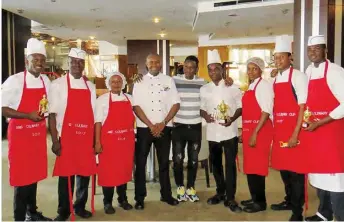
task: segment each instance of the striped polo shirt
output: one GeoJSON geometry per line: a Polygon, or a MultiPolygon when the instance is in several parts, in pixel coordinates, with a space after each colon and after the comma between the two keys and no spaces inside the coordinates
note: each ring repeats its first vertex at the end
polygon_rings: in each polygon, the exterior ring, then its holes
{"type": "Polygon", "coordinates": [[[202,122],[200,114],[200,88],[207,83],[205,80],[196,76],[195,76],[193,80],[189,80],[184,77],[184,75],[180,75],[178,76],[174,76],[173,78],[175,82],[177,90],[181,99],[180,108],[178,112],[174,118],[174,122],[185,124],[197,124],[202,122]]]}

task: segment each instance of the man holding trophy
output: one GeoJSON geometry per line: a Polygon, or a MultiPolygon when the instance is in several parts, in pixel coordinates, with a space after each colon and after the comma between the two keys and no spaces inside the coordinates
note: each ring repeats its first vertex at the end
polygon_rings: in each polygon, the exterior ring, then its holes
{"type": "Polygon", "coordinates": [[[236,158],[238,150],[238,129],[236,119],[241,116],[241,112],[242,102],[241,104],[242,95],[241,91],[236,86],[226,86],[225,81],[222,79],[223,69],[221,65],[221,60],[217,50],[208,51],[208,72],[212,82],[205,85],[200,89],[201,105],[201,116],[207,121],[207,139],[209,142],[209,148],[211,155],[213,167],[213,172],[217,187],[217,194],[208,199],[208,204],[214,205],[224,201],[224,205],[234,212],[241,212],[242,210],[235,200],[237,174],[236,169],[236,158]],[[223,151],[224,149],[226,162],[225,167],[226,177],[224,177],[224,172],[222,162],[222,157],[223,151]]]}
{"type": "Polygon", "coordinates": [[[344,141],[343,137],[344,125],[344,69],[326,59],[326,42],[323,35],[309,36],[307,52],[309,59],[312,63],[307,69],[306,72],[310,80],[307,101],[308,113],[305,112],[305,119],[304,123],[305,131],[305,140],[307,144],[307,164],[309,168],[309,178],[311,185],[317,188],[317,192],[320,202],[317,214],[311,217],[306,218],[307,221],[312,221],[333,220],[333,215],[337,221],[344,221],[344,141]]]}
{"type": "Polygon", "coordinates": [[[46,96],[50,86],[50,81],[47,76],[41,74],[45,67],[46,57],[46,51],[43,42],[33,38],[30,38],[27,44],[26,67],[25,71],[10,76],[2,85],[2,113],[6,118],[10,118],[8,130],[8,141],[9,175],[10,185],[14,187],[14,202],[13,207],[15,221],[46,221],[51,219],[44,217],[41,212],[37,212],[36,200],[37,190],[37,183],[47,177],[48,162],[47,157],[46,128],[46,124],[44,116],[47,111],[47,104],[46,96]]]}

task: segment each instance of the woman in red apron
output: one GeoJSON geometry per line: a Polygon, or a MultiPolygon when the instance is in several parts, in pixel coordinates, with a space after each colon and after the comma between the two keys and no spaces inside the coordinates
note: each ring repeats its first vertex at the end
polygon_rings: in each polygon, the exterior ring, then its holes
{"type": "Polygon", "coordinates": [[[291,41],[285,36],[278,36],[276,43],[276,48],[274,56],[275,61],[275,65],[279,72],[276,77],[273,87],[275,96],[274,101],[273,121],[274,127],[274,134],[271,158],[271,167],[277,170],[280,170],[281,176],[285,186],[286,196],[284,201],[278,204],[271,205],[272,210],[292,210],[292,215],[289,220],[296,221],[303,220],[303,208],[305,197],[305,174],[307,167],[305,163],[305,153],[304,142],[302,139],[302,132],[301,128],[305,101],[303,101],[307,94],[307,76],[299,71],[294,69],[291,65],[291,41]]]}
{"type": "MultiPolygon", "coordinates": [[[[81,217],[88,218],[92,216],[91,212],[86,211],[84,205],[87,200],[87,189],[90,175],[96,175],[96,160],[93,149],[94,127],[94,114],[91,101],[91,93],[86,79],[82,77],[82,73],[84,66],[84,59],[80,56],[84,51],[77,49],[72,49],[69,55],[70,59],[70,65],[73,77],[69,73],[59,81],[66,81],[68,90],[67,101],[62,128],[60,142],[61,147],[58,151],[54,144],[53,151],[57,155],[53,172],[53,176],[59,176],[59,202],[58,215],[57,219],[64,220],[68,219],[69,215],[72,214],[71,220],[74,220],[74,212],[81,217]],[[73,206],[74,175],[77,175],[78,186],[86,187],[81,194],[77,191],[77,200],[73,206]],[[85,89],[71,87],[71,78],[82,80],[85,89]],[[69,199],[65,194],[68,193],[69,199]]],[[[92,179],[92,198],[91,203],[92,213],[94,213],[94,179],[92,179]]]]}
{"type": "Polygon", "coordinates": [[[37,212],[36,200],[37,190],[37,183],[47,177],[48,160],[47,159],[46,126],[46,122],[44,117],[44,113],[39,113],[40,101],[47,96],[47,89],[50,83],[49,79],[45,76],[45,82],[40,74],[44,69],[46,58],[46,53],[44,43],[36,39],[30,38],[27,44],[27,57],[26,59],[28,72],[26,71],[10,76],[2,86],[3,92],[2,113],[6,118],[10,118],[7,137],[8,139],[9,178],[10,185],[14,187],[14,200],[13,209],[15,221],[34,220],[44,221],[52,219],[44,217],[41,212],[37,212]],[[22,87],[22,92],[18,92],[18,87],[22,87]]]}
{"type": "Polygon", "coordinates": [[[267,81],[262,79],[261,75],[265,67],[265,63],[261,58],[253,57],[247,61],[247,73],[251,84],[249,90],[246,91],[242,99],[243,104],[242,121],[242,130],[244,166],[244,172],[247,176],[248,184],[252,199],[240,202],[245,206],[244,211],[249,213],[253,213],[266,210],[265,182],[265,178],[268,174],[269,162],[269,158],[272,141],[273,133],[272,123],[269,117],[272,112],[273,102],[273,91],[271,86],[267,81]],[[262,99],[258,102],[258,96],[262,99]],[[262,107],[262,101],[264,103],[264,107],[262,107]]]}
{"type": "Polygon", "coordinates": [[[126,194],[127,186],[127,182],[131,180],[133,167],[135,142],[134,123],[135,119],[132,108],[128,95],[121,93],[126,84],[125,77],[120,73],[115,73],[109,75],[106,79],[106,84],[111,91],[97,98],[96,113],[96,122],[95,126],[96,130],[96,138],[95,149],[99,159],[98,170],[98,183],[103,189],[104,198],[103,200],[105,214],[114,214],[115,210],[112,205],[112,203],[114,192],[114,187],[116,187],[119,206],[126,210],[132,209],[132,206],[128,203],[126,194]]]}

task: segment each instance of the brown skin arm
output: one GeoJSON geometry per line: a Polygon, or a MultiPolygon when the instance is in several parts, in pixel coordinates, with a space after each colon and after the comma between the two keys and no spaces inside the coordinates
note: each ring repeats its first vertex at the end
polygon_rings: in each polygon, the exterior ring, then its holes
{"type": "Polygon", "coordinates": [[[298,140],[298,136],[301,129],[303,118],[304,111],[305,105],[306,104],[300,104],[299,107],[300,107],[299,111],[296,125],[293,133],[288,142],[288,146],[290,147],[294,147],[297,146],[298,140]]]}
{"type": "Polygon", "coordinates": [[[101,133],[102,123],[98,122],[96,123],[95,124],[95,145],[94,150],[95,148],[95,153],[98,154],[102,152],[101,139],[101,133]]]}
{"type": "Polygon", "coordinates": [[[224,124],[219,124],[224,126],[226,127],[230,126],[232,122],[233,122],[242,115],[242,108],[238,108],[235,112],[233,116],[234,117],[230,117],[228,122],[224,124]]]}
{"type": "Polygon", "coordinates": [[[52,141],[53,143],[52,147],[52,151],[55,155],[60,156],[61,152],[61,147],[59,139],[58,132],[56,126],[56,114],[54,113],[50,113],[49,116],[48,121],[49,125],[49,129],[51,136],[52,141]]]}
{"type": "Polygon", "coordinates": [[[213,117],[206,112],[207,111],[201,110],[200,109],[200,113],[201,117],[205,119],[207,123],[209,123],[214,122],[214,121],[213,117]]]}
{"type": "Polygon", "coordinates": [[[165,128],[166,124],[172,120],[179,110],[180,108],[180,104],[178,103],[176,104],[174,104],[171,108],[167,116],[165,117],[164,122],[156,124],[154,125],[158,128],[159,136],[160,134],[163,130],[165,128]]]}
{"type": "Polygon", "coordinates": [[[249,146],[254,147],[255,147],[256,143],[257,135],[258,133],[264,125],[269,118],[270,114],[265,112],[262,112],[261,116],[260,117],[259,121],[255,129],[252,133],[252,134],[249,139],[249,146]]]}
{"type": "Polygon", "coordinates": [[[153,136],[157,135],[157,130],[156,126],[151,123],[151,122],[147,117],[143,111],[140,106],[134,106],[133,109],[137,117],[144,123],[148,126],[151,131],[151,132],[153,135],[153,136]]]}
{"type": "Polygon", "coordinates": [[[20,119],[28,119],[33,121],[36,122],[43,120],[43,118],[42,117],[37,114],[39,113],[35,111],[30,113],[26,113],[18,112],[18,111],[8,107],[2,107],[2,115],[7,118],[20,119]]]}
{"type": "Polygon", "coordinates": [[[318,121],[312,122],[311,122],[307,128],[304,129],[307,131],[313,131],[317,129],[319,127],[334,121],[336,120],[329,116],[327,116],[318,121]]]}

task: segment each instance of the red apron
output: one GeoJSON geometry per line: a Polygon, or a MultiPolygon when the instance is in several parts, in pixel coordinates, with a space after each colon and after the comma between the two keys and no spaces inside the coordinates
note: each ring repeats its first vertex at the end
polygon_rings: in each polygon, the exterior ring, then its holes
{"type": "Polygon", "coordinates": [[[272,142],[273,136],[273,131],[272,122],[269,118],[264,125],[258,133],[257,137],[256,146],[251,148],[249,145],[249,139],[259,122],[262,112],[255,95],[255,91],[262,78],[260,78],[257,83],[253,90],[246,91],[242,99],[243,106],[242,115],[242,125],[243,130],[242,134],[243,144],[243,154],[244,162],[243,160],[244,172],[246,174],[255,174],[264,176],[268,176],[269,160],[270,150],[272,142]]]}
{"type": "MultiPolygon", "coordinates": [[[[23,186],[32,184],[44,179],[47,177],[47,154],[46,131],[46,123],[45,119],[39,122],[34,122],[27,119],[17,119],[11,118],[9,122],[8,131],[8,148],[9,170],[10,186],[23,186]]],[[[46,93],[45,85],[41,76],[40,78],[43,84],[43,88],[27,88],[26,77],[27,72],[24,70],[24,83],[22,97],[17,112],[30,113],[39,110],[39,103],[40,101],[46,93]]]]}
{"type": "MultiPolygon", "coordinates": [[[[61,155],[56,157],[55,165],[53,173],[53,176],[68,176],[69,187],[70,189],[70,176],[76,175],[87,176],[96,175],[96,160],[93,147],[94,129],[94,116],[91,101],[91,94],[85,79],[84,79],[87,89],[71,89],[69,74],[67,74],[68,94],[67,104],[65,112],[61,135],[61,155]]],[[[70,198],[71,212],[73,214],[72,197],[71,191],[69,190],[70,198]]],[[[94,194],[92,194],[92,210],[94,213],[94,194]]],[[[94,181],[92,178],[92,187],[94,187],[94,181]]],[[[72,219],[74,219],[74,215],[72,214],[72,219]]]]}
{"type": "MultiPolygon", "coordinates": [[[[344,127],[344,120],[343,118],[321,126],[312,132],[304,131],[305,139],[307,146],[309,173],[344,173],[344,141],[343,137],[344,127]]],[[[328,61],[326,60],[324,78],[309,80],[308,97],[306,105],[312,113],[312,118],[316,118],[321,119],[329,115],[329,113],[341,104],[338,101],[334,96],[328,86],[327,81],[328,61]]]]}
{"type": "Polygon", "coordinates": [[[293,66],[290,69],[288,82],[274,83],[274,91],[275,95],[274,104],[274,132],[273,145],[271,157],[271,164],[272,168],[279,170],[286,170],[298,173],[305,173],[307,167],[305,163],[305,148],[303,139],[303,135],[302,130],[299,134],[298,139],[301,143],[295,147],[291,148],[283,148],[280,146],[280,142],[287,143],[292,135],[294,130],[297,123],[298,114],[299,110],[299,106],[295,97],[293,93],[291,80],[293,73],[293,66]]]}
{"type": "Polygon", "coordinates": [[[129,100],[127,101],[122,101],[112,102],[111,93],[110,91],[109,100],[109,110],[108,115],[101,129],[101,141],[103,152],[99,154],[98,175],[98,185],[108,187],[118,186],[126,183],[131,180],[134,158],[135,141],[134,124],[135,118],[133,114],[132,107],[129,100]]]}

